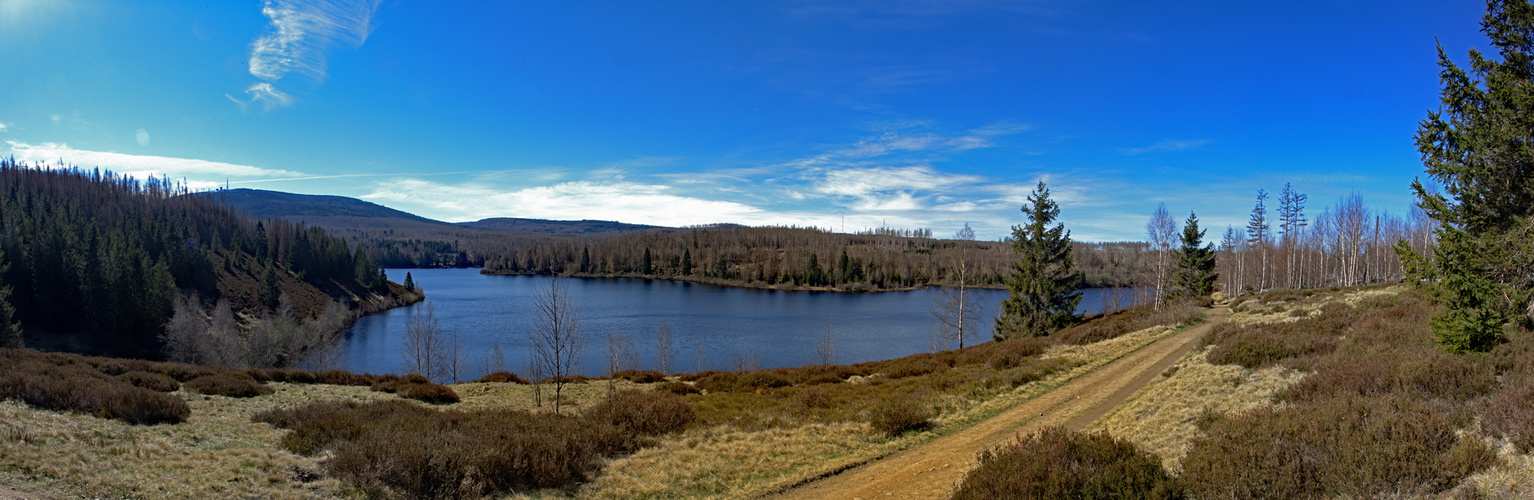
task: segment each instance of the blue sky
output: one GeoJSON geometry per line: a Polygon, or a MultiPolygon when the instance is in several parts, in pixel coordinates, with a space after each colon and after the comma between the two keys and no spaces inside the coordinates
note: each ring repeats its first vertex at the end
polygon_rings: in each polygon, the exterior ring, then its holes
{"type": "Polygon", "coordinates": [[[1436,42],[1462,62],[1468,49],[1487,45],[1478,30],[1484,4],[1463,1],[1321,2],[866,1],[684,2],[172,1],[0,0],[0,155],[186,180],[198,189],[219,185],[350,196],[450,222],[501,216],[606,220],[675,226],[722,222],[810,226],[850,231],[873,227],[928,228],[947,236],[967,222],[984,238],[999,238],[1024,221],[1018,209],[1036,182],[1047,181],[1076,240],[1144,240],[1144,223],[1159,202],[1176,214],[1197,212],[1214,240],[1226,225],[1243,226],[1259,188],[1277,192],[1287,181],[1309,196],[1312,215],[1354,190],[1373,208],[1402,214],[1411,206],[1407,184],[1423,171],[1412,138],[1418,121],[1437,106],[1436,42]]]}

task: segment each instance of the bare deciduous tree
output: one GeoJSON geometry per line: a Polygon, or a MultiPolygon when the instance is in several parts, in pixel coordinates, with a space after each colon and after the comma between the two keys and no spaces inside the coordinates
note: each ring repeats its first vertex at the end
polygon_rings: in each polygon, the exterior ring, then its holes
{"type": "Polygon", "coordinates": [[[609,333],[606,336],[606,346],[604,350],[604,354],[606,365],[606,373],[608,380],[609,398],[615,392],[616,374],[625,371],[637,369],[637,357],[634,351],[634,342],[625,335],[609,333]]]}
{"type": "Polygon", "coordinates": [[[1172,247],[1178,231],[1177,224],[1167,209],[1164,203],[1160,203],[1147,223],[1146,228],[1151,248],[1156,254],[1156,258],[1153,267],[1155,285],[1154,308],[1158,312],[1166,294],[1166,288],[1169,270],[1171,266],[1172,247]]]}
{"type": "Polygon", "coordinates": [[[506,363],[504,353],[499,344],[500,343],[494,343],[486,358],[485,371],[489,373],[501,372],[506,371],[506,363]]]}
{"type": "Polygon", "coordinates": [[[815,351],[816,359],[820,366],[830,366],[836,364],[833,324],[829,317],[821,335],[816,342],[815,351]]]}
{"type": "Polygon", "coordinates": [[[655,369],[665,375],[670,375],[672,362],[677,352],[673,346],[673,341],[671,329],[668,322],[662,321],[658,327],[655,336],[655,369]]]}
{"type": "Polygon", "coordinates": [[[428,303],[423,311],[419,311],[407,322],[404,340],[401,346],[401,353],[404,364],[404,371],[411,374],[418,374],[431,378],[436,377],[443,366],[443,357],[446,347],[446,342],[440,324],[435,315],[435,307],[433,303],[428,303]]]}
{"type": "Polygon", "coordinates": [[[539,293],[535,301],[535,325],[529,336],[532,349],[533,362],[539,374],[552,377],[554,386],[553,402],[557,415],[561,409],[562,390],[569,377],[573,376],[580,363],[581,353],[586,345],[586,339],[581,329],[577,306],[557,277],[553,277],[539,293]]]}

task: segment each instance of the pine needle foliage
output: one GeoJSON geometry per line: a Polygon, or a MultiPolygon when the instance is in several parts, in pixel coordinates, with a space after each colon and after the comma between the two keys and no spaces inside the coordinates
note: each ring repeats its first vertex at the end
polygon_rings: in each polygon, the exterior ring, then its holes
{"type": "Polygon", "coordinates": [[[1212,243],[1203,246],[1202,240],[1207,230],[1199,229],[1197,215],[1191,212],[1184,225],[1180,240],[1181,244],[1173,274],[1173,294],[1188,296],[1206,296],[1212,293],[1214,283],[1218,276],[1215,272],[1216,260],[1212,243]]]}
{"type": "Polygon", "coordinates": [[[1499,60],[1471,49],[1467,69],[1453,63],[1442,46],[1438,46],[1442,107],[1420,123],[1416,140],[1427,174],[1443,188],[1441,193],[1428,190],[1419,179],[1412,183],[1420,208],[1442,225],[1434,232],[1439,244],[1430,257],[1418,253],[1401,243],[1396,247],[1411,280],[1444,308],[1430,322],[1443,347],[1454,352],[1485,351],[1501,341],[1501,330],[1511,321],[1530,326],[1531,293],[1534,289],[1534,171],[1534,61],[1534,6],[1524,1],[1491,0],[1482,22],[1482,31],[1498,51],[1499,60]]]}
{"type": "Polygon", "coordinates": [[[1069,232],[1062,223],[1051,226],[1059,215],[1059,208],[1049,197],[1049,190],[1042,181],[1027,199],[1028,203],[1022,209],[1028,219],[1028,224],[1013,227],[1012,245],[1018,260],[1014,263],[1006,284],[1011,295],[1002,303],[1002,311],[995,320],[994,340],[1043,336],[1072,324],[1077,318],[1075,310],[1081,299],[1079,288],[1082,278],[1075,270],[1069,232]]]}

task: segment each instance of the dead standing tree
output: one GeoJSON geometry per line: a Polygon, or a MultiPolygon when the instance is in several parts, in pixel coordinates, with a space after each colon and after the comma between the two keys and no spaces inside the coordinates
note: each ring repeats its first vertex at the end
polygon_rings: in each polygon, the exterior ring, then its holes
{"type": "Polygon", "coordinates": [[[557,415],[560,411],[563,387],[574,374],[579,365],[582,352],[586,345],[586,339],[581,329],[577,305],[556,276],[549,281],[547,286],[539,290],[534,304],[536,323],[529,336],[535,374],[550,376],[554,385],[554,406],[557,415]]]}
{"type": "Polygon", "coordinates": [[[435,315],[435,305],[428,302],[423,312],[416,313],[407,323],[404,341],[401,346],[401,353],[404,364],[404,370],[408,373],[423,375],[429,378],[437,379],[444,363],[443,357],[446,349],[445,340],[440,324],[435,315]]]}

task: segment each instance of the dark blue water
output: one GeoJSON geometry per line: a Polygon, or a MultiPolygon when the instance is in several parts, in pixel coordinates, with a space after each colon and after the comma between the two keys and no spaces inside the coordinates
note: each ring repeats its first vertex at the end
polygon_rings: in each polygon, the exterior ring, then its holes
{"type": "MultiPolygon", "coordinates": [[[[654,335],[663,321],[670,326],[676,355],[671,367],[674,372],[733,368],[740,359],[752,360],[758,368],[801,366],[816,361],[816,344],[830,324],[837,362],[850,363],[896,358],[930,350],[934,321],[932,312],[942,294],[937,290],[848,294],[824,292],[756,290],[663,280],[625,279],[560,279],[577,306],[588,342],[579,372],[595,376],[604,371],[604,352],[607,334],[623,335],[632,340],[641,368],[652,369],[655,357],[654,335]]],[[[437,318],[447,333],[458,332],[469,367],[469,380],[487,373],[487,355],[497,343],[504,353],[506,369],[524,375],[529,358],[528,334],[532,326],[534,298],[551,278],[546,276],[482,276],[477,269],[390,269],[390,279],[402,281],[407,270],[427,294],[428,302],[364,317],[347,332],[343,349],[349,370],[368,373],[402,373],[400,346],[409,318],[424,311],[427,303],[434,305],[437,318]]],[[[975,290],[983,309],[975,325],[979,332],[965,341],[969,346],[990,340],[992,319],[1007,292],[995,290],[975,290]]],[[[1107,293],[1105,289],[1086,289],[1078,312],[1098,312],[1107,293]]]]}

